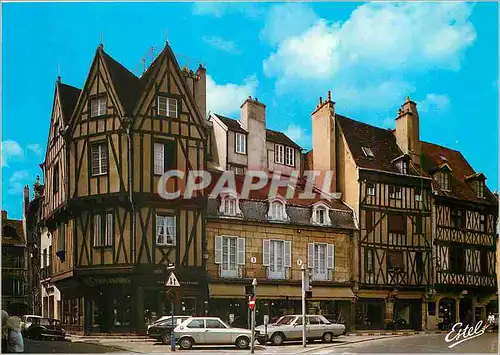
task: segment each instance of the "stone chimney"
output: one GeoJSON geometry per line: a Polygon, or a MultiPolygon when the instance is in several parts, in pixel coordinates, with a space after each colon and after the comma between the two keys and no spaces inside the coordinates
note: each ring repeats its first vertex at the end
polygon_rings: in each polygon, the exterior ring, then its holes
{"type": "Polygon", "coordinates": [[[331,99],[331,92],[328,90],[328,95],[325,101],[320,96],[318,104],[312,114],[312,130],[313,152],[313,169],[316,171],[321,171],[322,175],[315,181],[319,188],[323,187],[325,182],[325,172],[332,171],[329,191],[324,192],[336,192],[336,157],[335,135],[336,131],[335,126],[335,103],[331,99]]]}
{"type": "Polygon", "coordinates": [[[206,69],[200,64],[196,72],[197,78],[198,78],[196,82],[194,90],[195,90],[195,96],[196,102],[200,111],[205,119],[207,114],[206,101],[206,69]]]}
{"type": "Polygon", "coordinates": [[[7,212],[6,210],[2,210],[2,220],[7,219],[8,217],[7,212]]]}
{"type": "Polygon", "coordinates": [[[407,97],[405,101],[398,112],[398,115],[396,119],[396,129],[394,132],[397,142],[403,153],[407,154],[411,157],[413,164],[420,165],[420,151],[419,124],[419,115],[417,110],[416,103],[407,97]]]}
{"type": "Polygon", "coordinates": [[[248,167],[249,170],[264,170],[267,166],[266,141],[266,106],[262,103],[259,102],[257,98],[253,99],[250,95],[241,106],[241,119],[242,127],[248,132],[247,143],[248,167]]]}

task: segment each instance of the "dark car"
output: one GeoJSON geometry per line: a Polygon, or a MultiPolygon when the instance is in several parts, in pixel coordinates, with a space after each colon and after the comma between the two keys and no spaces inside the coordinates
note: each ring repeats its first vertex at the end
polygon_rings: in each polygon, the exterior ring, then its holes
{"type": "Polygon", "coordinates": [[[147,332],[149,337],[160,341],[165,344],[169,344],[170,342],[171,330],[184,321],[190,317],[184,316],[174,316],[174,321],[172,326],[172,318],[170,317],[166,319],[163,318],[149,326],[147,332]]]}
{"type": "Polygon", "coordinates": [[[25,331],[25,337],[33,339],[51,339],[64,340],[66,335],[65,329],[64,331],[59,320],[51,318],[35,318],[32,323],[25,331]]]}

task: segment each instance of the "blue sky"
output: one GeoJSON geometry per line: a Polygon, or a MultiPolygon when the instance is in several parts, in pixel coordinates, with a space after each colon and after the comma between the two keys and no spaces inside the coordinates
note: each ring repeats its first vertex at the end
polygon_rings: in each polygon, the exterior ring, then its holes
{"type": "Polygon", "coordinates": [[[306,149],[311,147],[310,115],[320,96],[325,97],[331,89],[337,112],[374,125],[393,128],[397,111],[407,94],[419,104],[421,139],[460,150],[476,171],[486,173],[489,188],[498,189],[498,34],[497,3],[418,3],[387,3],[293,3],[232,4],[228,3],[13,3],[3,4],[2,73],[2,207],[15,219],[22,215],[22,187],[34,182],[45,153],[56,78],[59,71],[64,83],[82,88],[97,46],[103,37],[105,51],[138,75],[141,70],[141,60],[151,46],[161,49],[166,35],[180,62],[195,69],[200,62],[207,66],[208,109],[220,113],[239,118],[239,106],[247,96],[251,95],[267,105],[268,127],[286,132],[306,149]]]}

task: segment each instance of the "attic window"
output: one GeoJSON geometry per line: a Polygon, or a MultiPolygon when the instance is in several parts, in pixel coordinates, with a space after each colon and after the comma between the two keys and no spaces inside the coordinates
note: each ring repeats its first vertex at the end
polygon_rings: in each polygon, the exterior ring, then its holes
{"type": "Polygon", "coordinates": [[[318,206],[313,209],[312,222],[313,224],[322,225],[330,225],[331,223],[329,216],[329,212],[327,208],[323,206],[318,206]]]}
{"type": "Polygon", "coordinates": [[[476,195],[479,198],[484,198],[484,181],[480,180],[478,180],[474,182],[475,189],[476,195]]]}
{"type": "Polygon", "coordinates": [[[106,96],[101,96],[93,98],[90,101],[90,117],[96,117],[101,116],[106,114],[106,96]]]}
{"type": "Polygon", "coordinates": [[[373,158],[374,158],[374,154],[372,150],[371,149],[371,148],[366,147],[362,147],[363,153],[364,153],[366,157],[373,158]]]}
{"type": "Polygon", "coordinates": [[[446,191],[450,191],[449,185],[449,179],[450,181],[449,175],[450,175],[448,171],[442,171],[437,174],[437,181],[440,186],[442,190],[446,191]]]}
{"type": "Polygon", "coordinates": [[[401,174],[408,174],[408,161],[401,159],[396,163],[397,167],[401,174]]]}
{"type": "Polygon", "coordinates": [[[162,96],[158,96],[158,103],[157,111],[159,116],[165,116],[175,118],[177,118],[178,112],[178,104],[177,99],[169,97],[162,96]]]}

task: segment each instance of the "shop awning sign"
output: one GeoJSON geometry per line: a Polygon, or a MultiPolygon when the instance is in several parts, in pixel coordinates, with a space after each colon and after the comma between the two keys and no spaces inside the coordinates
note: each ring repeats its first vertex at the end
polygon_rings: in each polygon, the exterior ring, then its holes
{"type": "Polygon", "coordinates": [[[180,287],[180,284],[174,273],[172,272],[169,277],[166,283],[165,284],[166,287],[180,287]]]}

